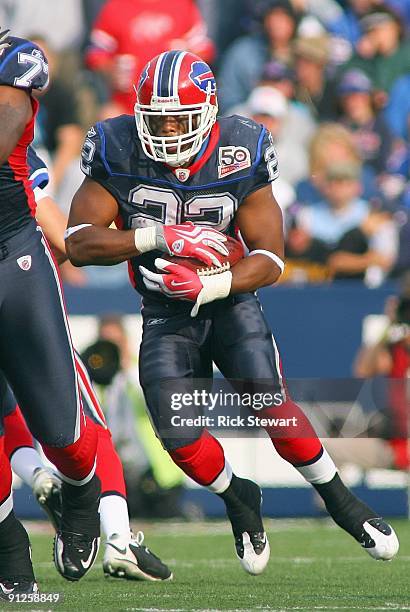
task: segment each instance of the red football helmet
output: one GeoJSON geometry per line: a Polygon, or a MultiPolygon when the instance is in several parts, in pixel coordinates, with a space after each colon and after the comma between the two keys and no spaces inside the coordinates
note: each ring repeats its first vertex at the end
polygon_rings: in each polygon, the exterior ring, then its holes
{"type": "Polygon", "coordinates": [[[145,154],[153,160],[166,163],[174,167],[179,167],[185,164],[200,151],[202,145],[216,120],[218,109],[215,78],[209,66],[199,57],[191,53],[183,51],[170,51],[158,55],[147,64],[141,75],[137,90],[137,101],[135,105],[135,114],[138,134],[145,154]],[[165,116],[183,117],[187,120],[187,130],[182,135],[156,136],[153,124],[155,118],[165,116]]]}

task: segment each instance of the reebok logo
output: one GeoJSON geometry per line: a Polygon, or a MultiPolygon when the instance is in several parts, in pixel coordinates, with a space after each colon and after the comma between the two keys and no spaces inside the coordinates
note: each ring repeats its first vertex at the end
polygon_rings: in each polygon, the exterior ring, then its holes
{"type": "Polygon", "coordinates": [[[166,323],[167,319],[163,318],[154,318],[148,320],[147,325],[148,326],[162,325],[162,324],[166,323]]]}

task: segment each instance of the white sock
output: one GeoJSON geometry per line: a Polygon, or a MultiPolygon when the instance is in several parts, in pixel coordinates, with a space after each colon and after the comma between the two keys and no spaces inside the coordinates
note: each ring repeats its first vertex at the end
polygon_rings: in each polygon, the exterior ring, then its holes
{"type": "Polygon", "coordinates": [[[0,506],[0,523],[4,521],[8,516],[13,509],[13,494],[11,490],[10,494],[0,506]]]}
{"type": "Polygon", "coordinates": [[[99,507],[101,526],[107,538],[107,539],[115,533],[128,538],[130,534],[130,526],[127,502],[124,498],[118,495],[108,495],[101,498],[99,507]]]}
{"type": "Polygon", "coordinates": [[[225,458],[225,464],[224,468],[217,478],[209,485],[208,484],[207,489],[215,493],[220,494],[224,492],[229,486],[231,482],[232,478],[232,469],[230,465],[225,458]]]}
{"type": "Polygon", "coordinates": [[[28,447],[23,447],[16,450],[11,457],[11,466],[13,470],[27,485],[32,486],[33,476],[34,471],[39,468],[44,469],[44,465],[42,462],[40,455],[34,448],[28,447]]]}
{"type": "Polygon", "coordinates": [[[308,465],[297,467],[296,468],[306,480],[312,484],[324,484],[331,481],[337,471],[336,466],[327,451],[323,448],[323,452],[319,459],[313,463],[308,465]]]}

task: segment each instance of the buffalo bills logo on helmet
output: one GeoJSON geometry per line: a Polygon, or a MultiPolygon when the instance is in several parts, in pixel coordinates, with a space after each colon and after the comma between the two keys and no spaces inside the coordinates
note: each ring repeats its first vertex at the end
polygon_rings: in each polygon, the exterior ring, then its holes
{"type": "Polygon", "coordinates": [[[141,89],[148,78],[149,74],[149,70],[151,63],[149,62],[145,67],[142,73],[141,74],[138,86],[138,90],[140,90],[141,89]]]}
{"type": "Polygon", "coordinates": [[[192,64],[191,69],[189,76],[192,82],[202,91],[206,93],[214,94],[216,91],[216,83],[215,78],[212,72],[209,67],[206,63],[201,61],[197,61],[192,64]]]}

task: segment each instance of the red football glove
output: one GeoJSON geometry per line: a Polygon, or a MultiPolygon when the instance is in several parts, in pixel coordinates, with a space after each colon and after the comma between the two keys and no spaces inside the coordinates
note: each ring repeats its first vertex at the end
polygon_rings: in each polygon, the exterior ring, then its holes
{"type": "Polygon", "coordinates": [[[232,279],[232,273],[227,271],[211,276],[200,276],[195,272],[180,265],[169,262],[158,257],[155,261],[155,266],[162,272],[167,272],[164,274],[152,272],[141,265],[139,268],[145,285],[147,289],[161,293],[171,298],[193,301],[195,304],[191,312],[191,316],[195,317],[201,305],[213,301],[217,299],[221,299],[229,295],[232,279]]]}
{"type": "Polygon", "coordinates": [[[228,255],[228,250],[223,244],[227,239],[225,235],[214,229],[206,227],[197,226],[190,222],[179,225],[161,225],[157,226],[156,240],[158,248],[173,255],[196,258],[209,266],[215,266],[220,267],[221,263],[215,253],[219,253],[223,255],[228,255]]]}
{"type": "Polygon", "coordinates": [[[142,266],[139,267],[145,286],[150,290],[160,292],[169,297],[193,301],[195,301],[203,287],[200,278],[195,272],[188,269],[181,265],[172,263],[158,257],[155,261],[155,265],[158,270],[162,272],[166,272],[166,274],[156,273],[149,270],[142,266]]]}

